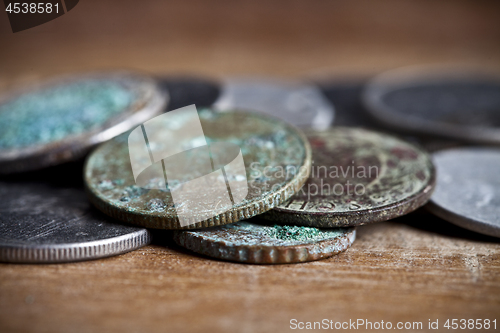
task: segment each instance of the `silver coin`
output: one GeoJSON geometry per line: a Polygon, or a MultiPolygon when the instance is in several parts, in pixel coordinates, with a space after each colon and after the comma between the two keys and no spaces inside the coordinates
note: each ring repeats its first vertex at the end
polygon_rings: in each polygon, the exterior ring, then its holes
{"type": "Polygon", "coordinates": [[[7,93],[0,97],[0,173],[4,174],[38,169],[81,158],[94,146],[128,130],[164,111],[168,98],[166,92],[159,88],[156,80],[142,75],[126,72],[104,72],[60,77],[7,93]]]}
{"type": "Polygon", "coordinates": [[[334,117],[334,107],[323,95],[320,90],[311,85],[285,82],[276,80],[260,79],[227,79],[223,84],[220,95],[214,105],[215,109],[223,111],[237,109],[257,111],[271,115],[284,120],[293,125],[321,130],[328,128],[333,123],[334,117]]]}
{"type": "Polygon", "coordinates": [[[59,188],[46,184],[34,182],[0,182],[0,261],[4,262],[25,263],[53,263],[79,261],[107,257],[127,252],[143,246],[150,242],[150,233],[145,229],[113,223],[111,219],[90,206],[83,190],[74,188],[59,188]]]}
{"type": "Polygon", "coordinates": [[[500,149],[488,148],[460,148],[438,152],[432,155],[437,171],[437,181],[435,191],[427,207],[431,211],[440,217],[461,227],[491,236],[500,237],[500,149]]]}
{"type": "Polygon", "coordinates": [[[363,100],[366,107],[371,114],[381,122],[395,129],[399,129],[403,131],[443,137],[469,142],[482,143],[500,143],[500,75],[487,72],[481,70],[462,67],[439,67],[432,66],[405,68],[381,74],[369,82],[363,94],[363,100]]]}

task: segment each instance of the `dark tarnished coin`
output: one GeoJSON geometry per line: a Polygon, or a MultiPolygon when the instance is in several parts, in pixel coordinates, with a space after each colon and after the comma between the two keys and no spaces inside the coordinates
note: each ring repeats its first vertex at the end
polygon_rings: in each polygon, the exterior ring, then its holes
{"type": "Polygon", "coordinates": [[[337,127],[323,132],[309,132],[308,136],[313,152],[313,159],[310,177],[306,183],[292,199],[268,212],[261,217],[283,224],[291,224],[318,227],[337,227],[354,226],[387,220],[409,213],[426,203],[432,192],[435,181],[434,167],[428,154],[408,143],[391,136],[361,129],[337,127]]]}
{"type": "Polygon", "coordinates": [[[141,75],[125,72],[110,72],[68,76],[43,82],[39,84],[9,93],[0,98],[0,173],[8,173],[32,170],[80,158],[93,146],[124,132],[163,111],[168,99],[167,95],[157,85],[155,80],[141,75]]]}
{"type": "Polygon", "coordinates": [[[277,117],[299,127],[307,127],[319,130],[327,129],[332,123],[334,118],[334,107],[322,94],[315,86],[274,80],[258,79],[229,79],[223,84],[221,94],[215,103],[214,108],[221,110],[233,110],[237,109],[257,111],[277,117]]]}
{"type": "Polygon", "coordinates": [[[89,204],[82,189],[55,187],[37,182],[0,182],[0,261],[20,263],[52,263],[78,261],[107,257],[124,253],[141,247],[149,243],[151,234],[145,229],[113,223],[108,217],[95,209],[89,204]]]}
{"type": "Polygon", "coordinates": [[[491,236],[500,237],[500,149],[474,147],[476,148],[462,148],[443,151],[433,154],[433,159],[436,166],[438,176],[435,191],[426,207],[438,216],[461,227],[491,236]]]}
{"type": "Polygon", "coordinates": [[[255,264],[280,264],[306,262],[330,257],[344,251],[351,246],[355,239],[355,228],[339,228],[321,229],[308,227],[268,225],[257,224],[250,220],[208,229],[189,231],[175,231],[174,240],[180,245],[197,253],[220,259],[255,264]]]}
{"type": "Polygon", "coordinates": [[[488,143],[500,143],[500,76],[476,70],[460,68],[412,67],[397,70],[382,74],[371,81],[367,86],[363,95],[364,104],[374,117],[395,129],[471,142],[488,143]]]}
{"type": "MultiPolygon", "coordinates": [[[[159,175],[141,184],[139,174],[136,184],[129,148],[133,132],[122,135],[102,145],[90,154],[85,166],[84,179],[90,200],[102,211],[115,218],[144,227],[166,229],[199,228],[228,224],[258,215],[288,200],[304,183],[309,173],[311,160],[310,148],[306,138],[296,129],[279,120],[256,113],[232,112],[218,112],[207,109],[199,111],[197,117],[203,130],[202,135],[194,137],[184,135],[185,116],[179,109],[149,120],[154,122],[158,117],[175,116],[159,129],[165,136],[159,141],[149,134],[150,122],[144,124],[144,131],[149,141],[150,154],[145,150],[142,163],[145,167],[158,164],[159,175]],[[222,163],[215,163],[224,152],[216,149],[217,144],[228,142],[236,146],[243,161],[238,172],[234,173],[222,163]],[[198,213],[189,216],[190,223],[184,224],[180,217],[190,213],[195,200],[214,203],[200,209],[198,213]],[[223,167],[226,173],[211,180],[228,182],[223,185],[223,193],[216,192],[212,182],[203,182],[202,178],[217,174],[223,167]],[[182,155],[189,161],[181,164],[184,174],[172,173],[170,159],[182,155]],[[209,156],[198,152],[209,147],[212,165],[207,172],[198,171],[209,156]],[[164,158],[163,151],[174,146],[183,151],[170,158],[164,158]],[[238,193],[239,200],[235,197],[234,187],[242,185],[247,192],[238,193]],[[281,174],[264,175],[263,170],[284,170],[281,174]],[[182,193],[183,201],[174,200],[176,193],[182,193]],[[229,189],[233,193],[230,201],[226,199],[229,189]]],[[[138,133],[144,146],[143,132],[138,133]]]]}

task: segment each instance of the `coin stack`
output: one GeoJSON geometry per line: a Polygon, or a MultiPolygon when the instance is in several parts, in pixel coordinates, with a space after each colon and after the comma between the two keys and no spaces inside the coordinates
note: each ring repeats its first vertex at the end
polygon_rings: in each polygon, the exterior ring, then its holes
{"type": "Polygon", "coordinates": [[[497,144],[500,140],[499,131],[500,79],[455,71],[451,77],[431,69],[432,78],[412,69],[402,74],[386,73],[368,83],[361,94],[354,93],[351,106],[344,101],[346,96],[337,86],[259,79],[228,79],[220,85],[206,80],[174,78],[160,79],[129,72],[107,72],[83,74],[59,78],[7,93],[0,100],[0,242],[0,262],[47,263],[87,260],[120,254],[142,247],[151,241],[150,229],[170,229],[176,243],[194,252],[223,260],[256,264],[298,263],[326,258],[347,250],[354,243],[357,227],[391,219],[410,213],[430,202],[426,207],[441,218],[478,232],[500,237],[500,151],[493,147],[463,147],[445,150],[439,148],[475,143],[497,144]],[[445,138],[437,141],[435,134],[445,138]],[[439,150],[431,157],[429,151],[439,150]]]}

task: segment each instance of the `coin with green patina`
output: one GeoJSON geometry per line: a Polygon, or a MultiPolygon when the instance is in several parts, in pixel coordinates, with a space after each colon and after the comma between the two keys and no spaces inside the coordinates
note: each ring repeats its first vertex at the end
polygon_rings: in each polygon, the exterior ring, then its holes
{"type": "Polygon", "coordinates": [[[67,76],[37,83],[3,95],[0,99],[0,173],[8,173],[32,170],[81,158],[94,146],[124,132],[163,111],[168,100],[167,94],[159,88],[155,80],[140,74],[125,72],[104,72],[67,76]]]}
{"type": "Polygon", "coordinates": [[[427,153],[411,144],[391,136],[358,128],[337,127],[324,132],[309,132],[307,135],[313,151],[313,159],[310,177],[306,183],[292,199],[268,212],[262,216],[277,223],[321,227],[339,227],[354,226],[387,220],[406,214],[425,204],[431,196],[435,182],[435,171],[431,159],[427,153]]]}
{"type": "MultiPolygon", "coordinates": [[[[167,137],[169,131],[177,131],[178,135],[155,141],[149,133],[149,125],[145,123],[143,129],[149,140],[150,155],[146,152],[141,163],[147,165],[152,157],[173,146],[183,150],[170,158],[164,158],[159,165],[160,175],[141,183],[140,174],[136,179],[130,160],[136,158],[129,153],[132,133],[126,133],[102,145],[92,152],[86,162],[84,173],[84,180],[91,202],[104,213],[126,222],[146,227],[163,229],[204,228],[232,223],[261,214],[285,202],[303,185],[310,171],[311,153],[308,141],[300,131],[280,120],[256,113],[240,112],[216,112],[209,109],[199,110],[198,116],[203,132],[201,136],[181,135],[186,121],[180,109],[161,115],[171,117],[161,130],[167,137]],[[235,160],[227,165],[217,162],[225,150],[217,148],[219,143],[230,143],[240,152],[234,154],[242,157],[242,168],[233,168],[235,160]],[[190,217],[190,225],[181,223],[180,216],[189,212],[197,200],[214,204],[204,206],[190,217]],[[171,172],[172,160],[181,155],[185,160],[175,168],[182,170],[176,173],[171,172]],[[225,182],[222,192],[213,185],[219,180],[225,182]],[[269,169],[287,171],[270,174],[263,172],[269,169]],[[211,160],[211,165],[208,171],[204,163],[211,160]],[[231,199],[227,200],[227,192],[231,190],[231,199]],[[243,189],[239,193],[235,188],[243,189]]],[[[139,129],[139,138],[144,133],[139,129]]]]}
{"type": "Polygon", "coordinates": [[[242,221],[232,224],[207,229],[188,231],[175,231],[174,240],[180,245],[194,252],[220,259],[255,264],[280,264],[306,262],[330,257],[346,250],[354,242],[356,233],[354,228],[336,228],[320,229],[311,227],[297,226],[267,225],[258,223],[260,218],[256,218],[246,221],[242,221]]]}

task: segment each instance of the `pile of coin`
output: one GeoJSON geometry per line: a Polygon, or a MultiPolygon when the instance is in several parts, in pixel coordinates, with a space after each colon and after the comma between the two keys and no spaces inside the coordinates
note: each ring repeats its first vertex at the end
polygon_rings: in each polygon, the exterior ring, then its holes
{"type": "Polygon", "coordinates": [[[209,81],[177,78],[160,79],[137,73],[121,72],[94,73],[64,77],[5,93],[0,104],[0,261],[26,263],[55,263],[100,258],[124,253],[148,244],[151,240],[149,229],[171,229],[176,243],[194,252],[224,260],[256,264],[298,263],[326,258],[346,250],[354,243],[357,227],[402,216],[425,205],[438,216],[469,229],[500,237],[500,149],[471,147],[436,152],[433,159],[424,147],[437,141],[428,134],[440,134],[456,146],[458,141],[498,143],[500,80],[491,77],[463,75],[428,77],[418,71],[419,76],[386,74],[371,81],[356,101],[364,104],[363,112],[349,118],[335,94],[329,93],[329,86],[255,79],[228,79],[220,85],[209,81]],[[384,123],[405,133],[396,137],[383,128],[384,123]],[[343,124],[342,119],[351,119],[349,124],[343,124]]]}

